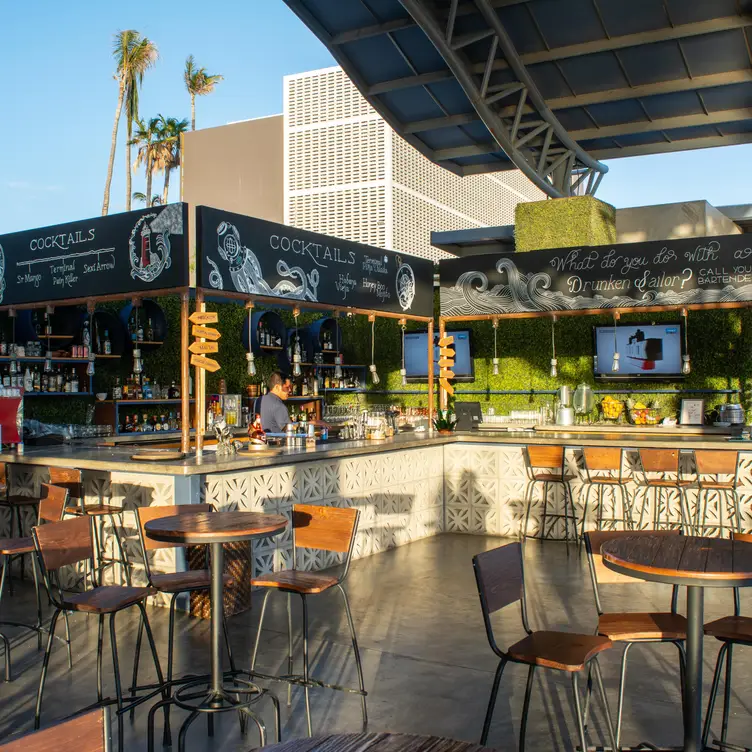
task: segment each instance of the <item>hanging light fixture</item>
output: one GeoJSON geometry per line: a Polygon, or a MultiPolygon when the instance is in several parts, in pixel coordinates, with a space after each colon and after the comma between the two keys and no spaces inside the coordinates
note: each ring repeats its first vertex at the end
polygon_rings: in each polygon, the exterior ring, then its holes
{"type": "Polygon", "coordinates": [[[615,312],[613,317],[614,323],[614,351],[611,369],[611,372],[616,373],[620,371],[620,355],[618,351],[617,336],[617,323],[620,316],[618,312],[615,312]]]}
{"type": "Polygon", "coordinates": [[[497,340],[498,322],[498,318],[493,318],[494,342],[494,356],[492,361],[493,369],[493,375],[498,377],[499,373],[499,359],[497,353],[497,340]]]}
{"type": "Polygon", "coordinates": [[[550,362],[550,374],[551,378],[556,378],[558,375],[558,361],[556,357],[555,342],[555,325],[557,320],[557,316],[552,316],[552,356],[550,362]]]}
{"type": "Polygon", "coordinates": [[[295,325],[295,344],[293,352],[293,377],[300,377],[302,372],[301,369],[301,353],[298,329],[298,318],[301,310],[297,307],[293,309],[293,313],[295,325]]]}
{"type": "Polygon", "coordinates": [[[50,341],[51,328],[49,318],[55,310],[51,306],[47,306],[46,311],[46,322],[45,333],[47,336],[47,345],[45,355],[44,372],[49,374],[52,370],[52,355],[50,341]]]}
{"type": "Polygon", "coordinates": [[[12,320],[12,345],[10,350],[11,358],[9,368],[10,374],[17,374],[17,363],[16,359],[17,357],[16,334],[16,310],[12,307],[9,311],[9,316],[12,320]]]}
{"type": "Polygon", "coordinates": [[[255,362],[254,354],[252,348],[252,314],[253,304],[247,304],[248,314],[248,351],[246,352],[247,368],[247,372],[248,376],[255,376],[257,372],[255,362]]]}
{"type": "MultiPolygon", "coordinates": [[[[336,338],[336,354],[334,360],[335,367],[334,370],[334,378],[337,380],[341,380],[343,376],[342,368],[343,358],[340,349],[340,328],[338,320],[336,324],[335,334],[336,338]]],[[[335,313],[335,317],[338,317],[339,313],[335,313]]],[[[348,313],[348,317],[352,314],[348,313]]]]}
{"type": "Polygon", "coordinates": [[[681,371],[683,375],[689,375],[691,372],[691,368],[690,357],[688,349],[688,312],[686,308],[681,311],[684,321],[684,352],[682,356],[682,364],[681,371]]]}
{"type": "Polygon", "coordinates": [[[89,314],[89,322],[90,342],[88,354],[87,373],[90,377],[94,375],[95,371],[94,360],[95,362],[94,343],[93,316],[94,308],[94,304],[89,304],[88,308],[89,314]]]}
{"type": "Polygon", "coordinates": [[[399,321],[401,328],[401,370],[400,368],[401,383],[403,387],[407,387],[407,374],[405,364],[405,343],[406,319],[400,319],[399,321]]]}
{"type": "Polygon", "coordinates": [[[135,298],[132,302],[132,306],[135,311],[134,327],[136,347],[134,347],[132,352],[133,356],[133,373],[138,374],[142,373],[143,369],[141,358],[141,351],[138,345],[139,313],[139,301],[135,298]]]}
{"type": "Polygon", "coordinates": [[[371,323],[371,333],[372,337],[371,348],[371,363],[369,366],[369,370],[371,374],[372,382],[374,385],[379,384],[380,380],[375,363],[375,315],[369,315],[369,320],[371,323]]]}

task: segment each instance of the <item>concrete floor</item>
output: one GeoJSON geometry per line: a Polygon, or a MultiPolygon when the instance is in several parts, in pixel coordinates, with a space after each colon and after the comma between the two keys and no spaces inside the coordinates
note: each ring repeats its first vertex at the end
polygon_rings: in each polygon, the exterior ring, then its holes
{"type": "MultiPolygon", "coordinates": [[[[354,562],[347,585],[360,642],[367,688],[370,730],[437,735],[478,741],[496,661],[486,641],[471,564],[474,553],[503,544],[503,539],[444,534],[354,562]]],[[[525,555],[529,614],[533,628],[591,632],[597,619],[585,560],[559,542],[529,542],[525,555]]],[[[677,651],[671,645],[635,647],[630,654],[622,743],[629,746],[644,740],[662,746],[678,746],[682,742],[677,651]]],[[[68,672],[63,646],[54,650],[43,710],[43,724],[49,724],[96,699],[96,620],[79,615],[72,618],[74,667],[68,672]]],[[[335,591],[310,599],[312,674],[328,682],[355,684],[356,676],[341,599],[335,591]]],[[[574,750],[569,677],[550,671],[537,671],[528,727],[528,750],[574,750]]],[[[31,728],[41,658],[34,639],[17,639],[13,654],[15,681],[0,685],[0,739],[31,728]]],[[[511,665],[505,672],[488,745],[504,750],[515,750],[527,668],[511,665]]],[[[314,733],[353,732],[361,730],[360,698],[321,689],[311,691],[314,733]]],[[[745,678],[752,667],[752,650],[736,650],[729,742],[744,743],[752,739],[752,692],[745,678]]],[[[270,673],[286,672],[286,616],[283,596],[272,594],[257,669],[270,673]]],[[[669,604],[670,588],[638,581],[604,590],[604,607],[610,610],[666,610],[669,604]]],[[[214,739],[207,738],[205,721],[199,720],[191,727],[188,750],[249,750],[259,743],[255,730],[241,738],[235,716],[228,714],[218,721],[214,739]]],[[[178,617],[177,671],[195,672],[208,665],[208,623],[182,615],[178,617]]],[[[229,620],[233,649],[239,664],[249,666],[258,608],[229,620]]],[[[289,710],[283,702],[283,739],[306,734],[302,690],[296,689],[289,710]]],[[[137,623],[135,612],[119,616],[120,657],[124,675],[129,673],[137,623]]],[[[510,607],[496,615],[498,642],[504,647],[523,636],[517,607],[510,607]]],[[[146,749],[146,709],[140,707],[133,724],[126,720],[125,745],[128,750],[146,749]]],[[[620,647],[600,657],[608,694],[615,708],[620,647]]],[[[730,612],[732,604],[730,591],[706,590],[706,621],[730,612]]],[[[31,604],[28,588],[20,584],[16,596],[3,603],[3,619],[19,618],[31,604]]],[[[161,658],[166,658],[167,611],[153,608],[150,617],[161,658]]],[[[706,694],[719,643],[705,640],[706,694]]],[[[602,743],[601,711],[597,706],[591,728],[591,743],[602,743]]],[[[108,688],[112,691],[111,664],[104,662],[108,688]]],[[[173,731],[184,714],[173,709],[173,731]]],[[[277,695],[284,700],[285,685],[275,684],[277,695]]],[[[299,604],[294,601],[293,619],[300,618],[299,604]]],[[[267,727],[272,729],[272,715],[264,711],[267,727]]],[[[714,727],[720,726],[720,703],[714,727]]]]}

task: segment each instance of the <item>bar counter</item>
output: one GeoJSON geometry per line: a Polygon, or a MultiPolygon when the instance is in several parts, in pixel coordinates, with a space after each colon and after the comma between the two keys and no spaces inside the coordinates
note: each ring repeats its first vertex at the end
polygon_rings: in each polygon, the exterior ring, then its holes
{"type": "MultiPolygon", "coordinates": [[[[138,506],[210,502],[218,509],[258,511],[290,515],[293,503],[307,503],[359,508],[361,514],[354,555],[361,558],[443,532],[517,537],[525,517],[527,479],[523,448],[529,444],[564,444],[578,521],[582,519],[584,499],[581,447],[680,448],[683,472],[692,473],[692,449],[717,449],[752,453],[752,441],[738,441],[719,433],[668,433],[651,430],[553,430],[549,427],[542,431],[479,431],[441,435],[437,433],[406,433],[381,441],[331,441],[309,449],[284,447],[242,452],[234,456],[219,456],[208,447],[200,458],[191,455],[180,461],[156,462],[130,459],[143,446],[101,446],[81,444],[27,448],[23,454],[5,452],[0,459],[9,464],[9,479],[14,494],[36,495],[50,465],[81,468],[87,504],[103,501],[125,508],[126,547],[134,569],[134,582],[140,582],[141,560],[133,511],[138,506]]],[[[253,573],[260,574],[283,567],[289,559],[291,540],[289,532],[259,543],[253,550],[253,573]]],[[[743,462],[739,478],[743,529],[752,529],[752,462],[743,462]]],[[[171,571],[185,567],[181,552],[160,551],[156,570],[171,571]]],[[[304,567],[314,570],[330,567],[337,558],[326,552],[313,551],[304,558],[304,567]]],[[[534,534],[540,529],[542,506],[537,495],[531,510],[530,532],[534,534]]],[[[679,518],[678,498],[669,502],[671,520],[679,518]]],[[[549,506],[549,513],[560,511],[563,501],[558,495],[549,506]]],[[[596,506],[592,501],[587,510],[588,524],[595,520],[596,506]]],[[[0,536],[7,535],[8,518],[0,518],[0,536]]],[[[33,510],[27,512],[26,525],[34,524],[33,510]]],[[[610,497],[604,499],[604,509],[614,504],[610,497]]],[[[558,538],[563,530],[553,527],[552,534],[558,538]]],[[[638,488],[630,482],[629,493],[634,495],[638,488]]],[[[694,504],[695,494],[689,493],[690,506],[694,504]]]]}

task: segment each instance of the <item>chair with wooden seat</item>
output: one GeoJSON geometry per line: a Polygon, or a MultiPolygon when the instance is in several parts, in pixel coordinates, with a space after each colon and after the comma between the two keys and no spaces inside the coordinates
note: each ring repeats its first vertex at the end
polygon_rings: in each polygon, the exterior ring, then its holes
{"type": "Polygon", "coordinates": [[[288,705],[290,704],[292,683],[304,687],[308,735],[312,734],[309,694],[310,687],[321,687],[354,693],[361,696],[362,717],[364,730],[367,725],[366,695],[361,660],[348,597],[343,585],[349,570],[359,517],[358,509],[303,504],[293,506],[292,517],[292,569],[256,576],[251,581],[252,586],[266,588],[264,597],[252,656],[251,673],[263,677],[254,670],[268,598],[274,589],[287,594],[288,634],[288,675],[264,677],[288,682],[288,705]],[[334,588],[338,589],[342,596],[356,663],[359,685],[358,689],[328,684],[309,676],[308,636],[308,597],[326,592],[334,588]],[[304,571],[297,569],[297,548],[306,548],[345,554],[340,573],[304,571]],[[303,640],[303,676],[294,675],[292,640],[291,594],[299,594],[302,604],[303,640]]]}
{"type": "MultiPolygon", "coordinates": [[[[69,612],[96,615],[98,620],[97,665],[97,707],[117,703],[118,749],[123,750],[123,714],[131,708],[124,703],[120,676],[115,617],[120,612],[133,607],[138,608],[147,634],[160,688],[164,683],[160,664],[144,603],[154,592],[151,588],[114,585],[103,586],[94,579],[94,562],[93,519],[87,515],[34,527],[32,534],[46,589],[54,607],[42,668],[35,709],[35,729],[40,727],[43,696],[57,620],[61,613],[69,612]],[[92,589],[67,594],[61,588],[58,572],[62,567],[89,561],[92,589]],[[104,698],[102,668],[104,628],[105,617],[109,617],[109,627],[116,695],[115,700],[104,698]]],[[[165,695],[165,689],[153,692],[165,695]]]]}
{"type": "Polygon", "coordinates": [[[571,487],[570,485],[576,477],[567,471],[564,446],[529,445],[524,450],[528,480],[525,498],[526,510],[522,538],[528,538],[528,526],[536,487],[542,484],[542,513],[538,537],[544,539],[554,537],[550,534],[557,520],[564,519],[564,538],[568,545],[570,540],[569,534],[570,520],[572,528],[572,540],[576,543],[578,538],[577,523],[571,487]],[[563,493],[564,513],[548,514],[549,490],[560,487],[563,493]],[[547,529],[547,520],[553,520],[553,524],[547,529]]]}
{"type": "MultiPolygon", "coordinates": [[[[207,569],[182,571],[170,573],[153,573],[151,569],[149,553],[157,550],[184,547],[184,544],[155,541],[145,534],[145,524],[151,520],[177,515],[213,512],[212,504],[182,504],[175,505],[140,507],[136,510],[139,536],[147,582],[154,592],[170,596],[169,615],[167,672],[167,696],[171,695],[171,683],[173,674],[175,618],[177,597],[182,594],[209,590],[211,585],[211,572],[207,569]]],[[[136,644],[131,691],[131,696],[135,697],[137,689],[151,689],[152,686],[138,688],[138,675],[144,623],[140,622],[136,644]]],[[[166,747],[172,743],[169,722],[169,704],[166,708],[163,742],[166,747]]],[[[235,670],[226,623],[223,623],[224,633],[231,669],[235,670]]],[[[223,574],[225,587],[232,584],[232,577],[223,574]]],[[[130,711],[132,717],[135,709],[130,711]]]]}
{"type": "MultiPolygon", "coordinates": [[[[745,749],[726,743],[729,722],[733,653],[734,645],[752,646],[752,617],[741,615],[739,588],[733,588],[734,610],[733,615],[723,617],[704,625],[704,635],[715,638],[721,642],[714,672],[702,736],[702,748],[707,747],[714,709],[725,659],[724,696],[720,745],[721,749],[745,749]]],[[[752,545],[752,534],[732,533],[733,540],[743,545],[752,545]]],[[[717,746],[719,742],[714,740],[713,744],[717,746]]]]}
{"type": "Polygon", "coordinates": [[[95,562],[98,569],[103,570],[107,567],[117,565],[121,568],[126,584],[131,585],[130,568],[125,548],[122,541],[123,527],[123,508],[100,501],[94,504],[87,504],[83,487],[82,473],[79,469],[49,467],[50,481],[69,489],[71,498],[75,503],[68,506],[66,514],[76,516],[86,515],[94,518],[93,533],[96,557],[95,562]],[[106,552],[105,521],[109,521],[111,531],[118,554],[117,558],[108,557],[106,552]]]}
{"type": "Polygon", "coordinates": [[[680,659],[680,681],[683,685],[687,623],[686,617],[677,612],[678,586],[673,586],[669,612],[604,612],[600,595],[600,585],[613,584],[637,585],[643,581],[613,571],[603,564],[601,547],[605,542],[625,536],[679,535],[679,531],[640,532],[624,531],[588,531],[584,536],[592,585],[598,617],[596,634],[606,637],[613,643],[624,643],[624,651],[622,655],[615,730],[617,749],[619,749],[623,709],[627,659],[631,646],[640,643],[671,643],[678,648],[680,659]]]}
{"type": "Polygon", "coordinates": [[[584,535],[591,490],[596,489],[597,499],[596,527],[599,531],[606,525],[613,530],[617,524],[621,524],[623,529],[633,529],[632,506],[627,484],[632,480],[631,472],[624,472],[625,460],[623,448],[599,447],[583,447],[582,452],[586,478],[580,543],[584,535]],[[610,489],[613,501],[613,514],[609,517],[604,516],[604,498],[606,489],[610,489]],[[621,507],[622,517],[617,516],[617,491],[621,507]]]}
{"type": "Polygon", "coordinates": [[[637,529],[646,529],[645,514],[651,494],[653,498],[653,511],[652,530],[677,528],[686,533],[690,530],[686,491],[694,485],[694,481],[683,478],[679,464],[680,454],[678,449],[638,449],[639,471],[635,477],[642,494],[642,501],[637,529]],[[679,523],[672,521],[669,507],[670,495],[673,491],[678,493],[680,517],[679,523]]]}
{"type": "Polygon", "coordinates": [[[700,536],[710,535],[724,537],[724,531],[728,529],[729,533],[741,533],[741,513],[738,493],[740,452],[723,450],[695,450],[694,455],[697,478],[697,501],[694,524],[694,534],[700,536]],[[713,499],[716,503],[717,523],[707,521],[708,510],[713,499]],[[724,525],[724,506],[726,521],[724,525]]]}
{"type": "MultiPolygon", "coordinates": [[[[2,574],[0,578],[0,603],[2,603],[6,582],[9,576],[11,558],[22,558],[28,554],[31,558],[31,563],[37,607],[37,619],[35,625],[4,620],[0,621],[2,625],[18,627],[38,632],[38,648],[41,649],[42,635],[44,631],[38,573],[33,537],[12,538],[0,539],[0,557],[2,557],[2,574]]],[[[40,499],[38,506],[38,525],[54,522],[59,522],[62,518],[68,498],[68,490],[57,486],[42,483],[40,499]]],[[[11,681],[11,667],[10,652],[6,645],[5,661],[6,681],[11,681]]],[[[69,668],[72,664],[69,629],[66,617],[66,639],[69,668]]]]}
{"type": "Polygon", "coordinates": [[[109,708],[105,707],[77,715],[67,720],[52,725],[42,730],[27,733],[0,745],[0,752],[56,752],[60,750],[75,750],[75,752],[111,752],[111,740],[109,714],[109,708]]]}
{"type": "Polygon", "coordinates": [[[534,676],[537,667],[566,672],[571,675],[573,697],[581,750],[588,750],[579,687],[579,676],[584,669],[592,667],[603,702],[611,748],[616,749],[613,727],[597,658],[598,654],[612,647],[611,642],[607,637],[556,631],[534,631],[530,628],[527,615],[522,546],[519,542],[509,544],[478,554],[472,560],[487,637],[491,648],[500,660],[496,670],[480,740],[480,745],[486,745],[503,671],[508,663],[521,663],[529,666],[521,720],[519,750],[524,752],[526,727],[534,676]],[[492,615],[509,605],[520,602],[522,625],[527,635],[504,651],[498,646],[491,620],[492,615]]]}

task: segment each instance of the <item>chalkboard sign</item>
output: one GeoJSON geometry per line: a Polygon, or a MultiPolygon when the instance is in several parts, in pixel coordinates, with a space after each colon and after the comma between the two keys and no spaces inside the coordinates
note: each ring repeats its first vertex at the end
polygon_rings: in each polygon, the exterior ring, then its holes
{"type": "Polygon", "coordinates": [[[618,245],[535,251],[498,256],[480,255],[440,261],[441,314],[445,316],[463,316],[624,308],[671,307],[752,301],[752,235],[740,235],[682,239],[618,245]]]}
{"type": "Polygon", "coordinates": [[[197,209],[198,255],[200,259],[199,287],[347,307],[426,317],[433,315],[433,262],[428,260],[306,231],[280,224],[202,206],[197,209]]]}
{"type": "Polygon", "coordinates": [[[18,305],[39,302],[94,297],[101,295],[129,294],[188,286],[187,245],[185,235],[187,227],[187,204],[177,203],[163,206],[83,220],[0,236],[0,305],[18,305]]]}

